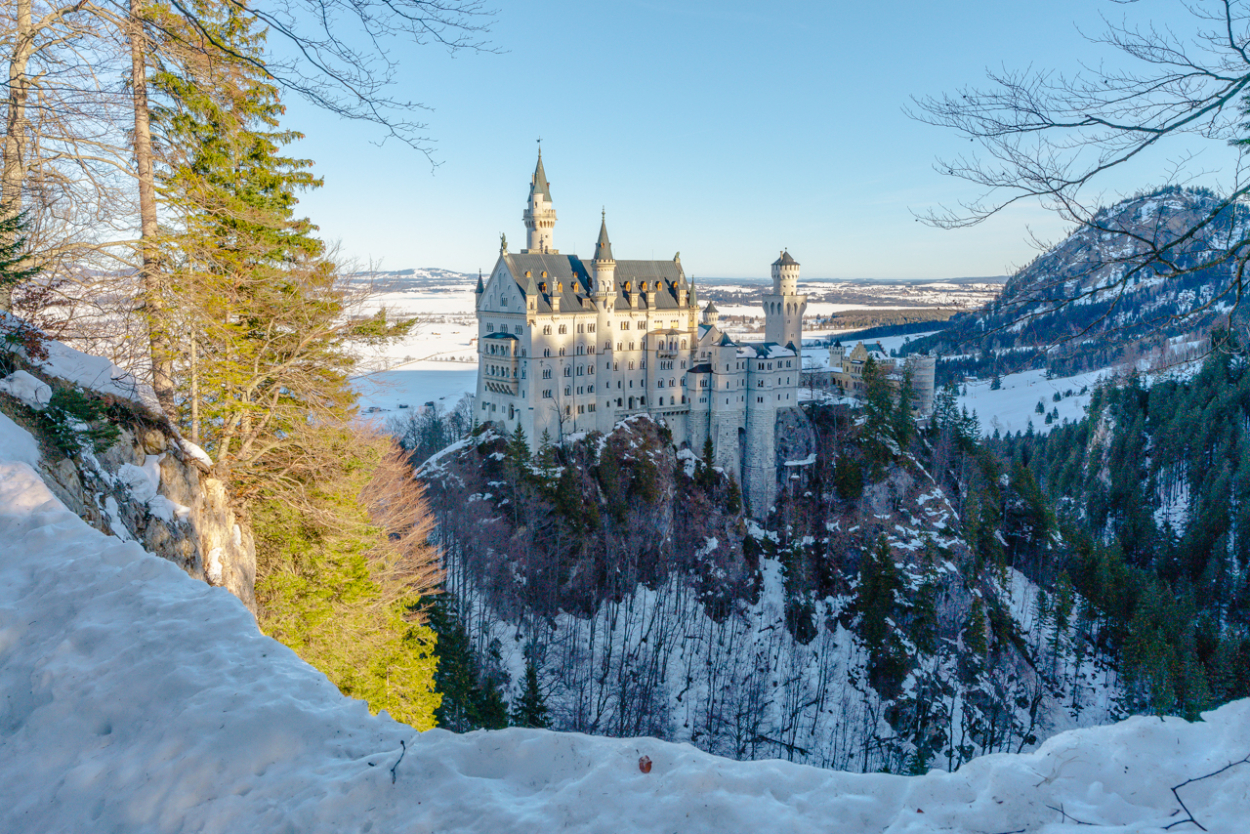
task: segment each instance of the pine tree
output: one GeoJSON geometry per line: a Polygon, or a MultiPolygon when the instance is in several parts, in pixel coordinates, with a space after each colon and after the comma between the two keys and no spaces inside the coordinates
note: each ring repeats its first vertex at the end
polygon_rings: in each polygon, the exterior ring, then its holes
{"type": "Polygon", "coordinates": [[[540,689],[537,665],[531,658],[526,664],[524,688],[512,711],[512,726],[544,729],[549,726],[547,705],[540,689]]]}
{"type": "Polygon", "coordinates": [[[223,467],[247,478],[258,465],[264,470],[282,470],[307,456],[297,450],[275,464],[262,459],[297,443],[309,423],[332,425],[349,419],[355,402],[346,378],[354,361],[345,346],[348,339],[380,340],[400,334],[408,326],[391,327],[383,314],[359,324],[346,317],[347,291],[310,221],[294,216],[299,191],[321,185],[308,169],[311,162],[282,155],[282,147],[301,136],[278,126],[283,109],[276,88],[264,71],[264,35],[253,30],[252,18],[235,5],[197,4],[203,30],[189,31],[179,16],[162,21],[172,46],[158,52],[163,60],[150,82],[161,103],[152,113],[162,155],[156,184],[171,220],[161,239],[170,287],[179,301],[161,314],[161,328],[181,325],[185,349],[173,359],[179,369],[178,417],[194,441],[204,444],[223,467]],[[193,44],[211,39],[213,49],[177,48],[179,42],[193,44]]]}

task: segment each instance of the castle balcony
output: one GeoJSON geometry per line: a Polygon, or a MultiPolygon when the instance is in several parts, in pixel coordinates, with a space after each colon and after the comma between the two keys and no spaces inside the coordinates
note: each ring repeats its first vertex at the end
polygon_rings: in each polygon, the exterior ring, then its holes
{"type": "Polygon", "coordinates": [[[658,358],[676,358],[686,347],[686,336],[675,330],[666,330],[653,335],[655,352],[658,358]]]}
{"type": "Polygon", "coordinates": [[[486,390],[515,396],[519,390],[519,365],[517,353],[519,341],[514,335],[503,333],[490,333],[481,339],[479,353],[479,371],[486,390]]]}

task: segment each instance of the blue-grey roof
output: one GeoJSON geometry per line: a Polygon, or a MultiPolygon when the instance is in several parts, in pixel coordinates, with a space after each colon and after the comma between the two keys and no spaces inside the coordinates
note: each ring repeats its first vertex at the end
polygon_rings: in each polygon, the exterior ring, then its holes
{"type": "Polygon", "coordinates": [[[539,152],[537,164],[532,180],[531,187],[531,195],[542,194],[548,202],[552,202],[548,183],[542,161],[540,148],[539,152]]]}
{"type": "Polygon", "coordinates": [[[608,261],[613,260],[610,241],[606,228],[606,215],[601,220],[601,228],[597,242],[594,255],[594,259],[598,261],[608,261]]]}
{"type": "Polygon", "coordinates": [[[778,260],[773,263],[774,267],[779,265],[783,266],[790,265],[799,266],[798,262],[788,253],[788,250],[783,250],[778,260]]]}
{"type": "MultiPolygon", "coordinates": [[[[501,257],[523,293],[537,295],[536,313],[571,313],[593,308],[589,299],[592,283],[589,265],[576,256],[547,253],[503,253],[501,257]],[[529,292],[531,281],[537,292],[529,292]]],[[[657,310],[678,309],[678,283],[685,279],[680,263],[672,261],[616,261],[615,275],[618,309],[629,306],[630,297],[637,297],[640,309],[646,309],[648,295],[657,310]],[[644,281],[648,286],[647,296],[642,295],[641,288],[644,281]]]]}

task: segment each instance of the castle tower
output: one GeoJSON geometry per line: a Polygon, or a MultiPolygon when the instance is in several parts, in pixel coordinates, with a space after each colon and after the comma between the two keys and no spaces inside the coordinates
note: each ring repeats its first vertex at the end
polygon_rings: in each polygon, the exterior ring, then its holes
{"type": "Polygon", "coordinates": [[[801,354],[802,340],[802,316],[806,306],[807,296],[798,294],[799,263],[785,250],[772,265],[773,293],[764,297],[765,319],[765,341],[792,347],[801,354]]]}
{"type": "Polygon", "coordinates": [[[556,213],[551,200],[550,191],[542,161],[540,147],[536,168],[531,180],[531,185],[527,207],[523,214],[523,218],[527,231],[527,248],[522,250],[521,254],[558,254],[557,250],[553,248],[553,232],[556,219],[556,213]]]}
{"type": "Polygon", "coordinates": [[[606,228],[606,212],[601,216],[601,227],[591,267],[593,281],[592,296],[597,313],[596,328],[596,342],[603,346],[595,356],[602,372],[596,385],[596,401],[595,405],[599,431],[610,432],[615,422],[614,394],[610,386],[612,377],[613,359],[612,338],[616,295],[615,272],[616,263],[613,258],[610,241],[606,228]]]}

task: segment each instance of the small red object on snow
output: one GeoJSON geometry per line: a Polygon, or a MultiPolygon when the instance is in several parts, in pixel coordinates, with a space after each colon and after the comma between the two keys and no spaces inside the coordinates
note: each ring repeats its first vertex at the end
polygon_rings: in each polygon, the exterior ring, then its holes
{"type": "Polygon", "coordinates": [[[652,768],[652,760],[646,755],[640,757],[639,762],[639,768],[641,772],[645,774],[650,772],[652,768]]]}

